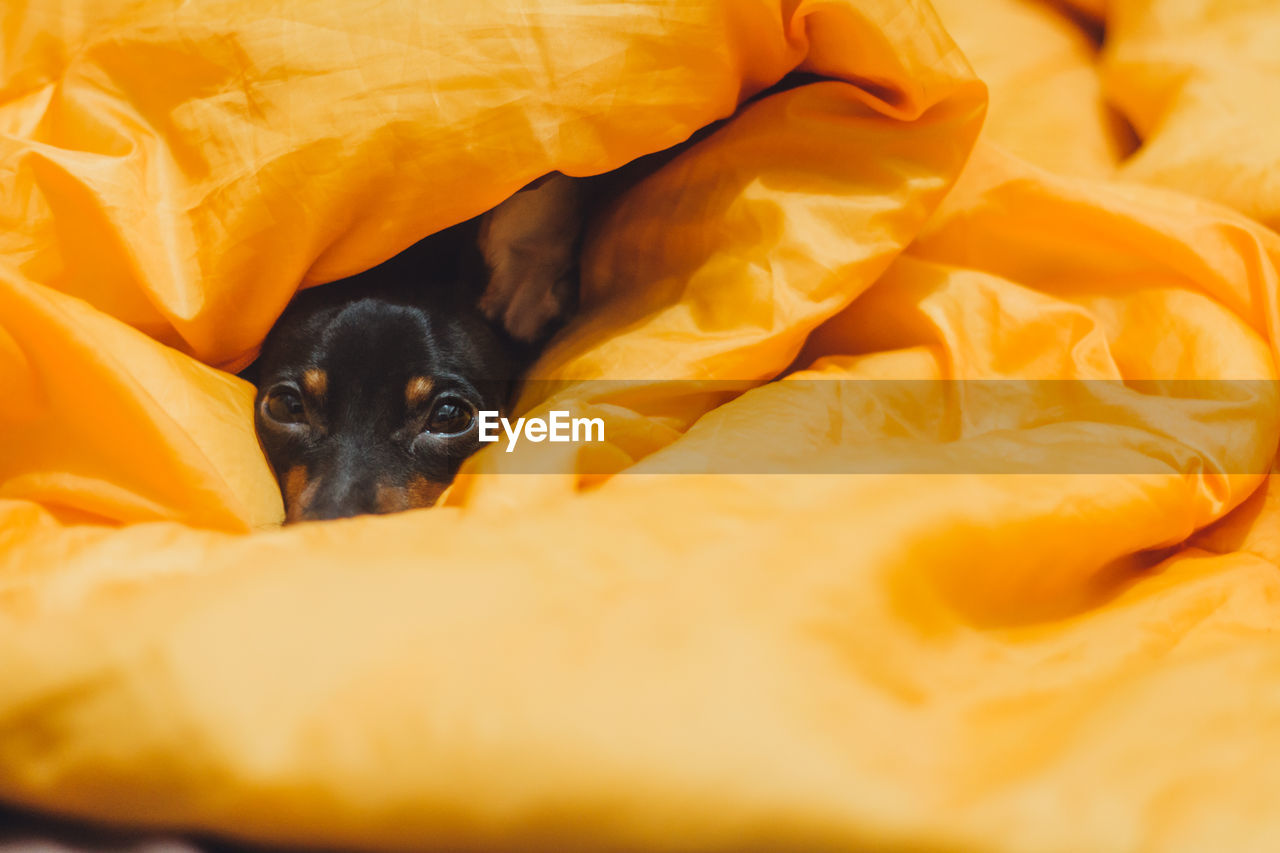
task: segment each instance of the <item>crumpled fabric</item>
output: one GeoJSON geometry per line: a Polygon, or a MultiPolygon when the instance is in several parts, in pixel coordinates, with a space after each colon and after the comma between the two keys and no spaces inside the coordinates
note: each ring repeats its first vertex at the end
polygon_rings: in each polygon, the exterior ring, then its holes
{"type": "Polygon", "coordinates": [[[1269,479],[1278,440],[1276,169],[1274,34],[1280,8],[1190,0],[1035,3],[999,0],[660,0],[653,2],[332,3],[303,9],[238,1],[9,3],[0,19],[0,800],[19,806],[140,827],[201,831],[256,842],[383,850],[1271,850],[1280,845],[1271,744],[1280,744],[1280,504],[1269,479]],[[279,529],[280,499],[252,432],[250,385],[235,377],[293,292],[371,267],[431,232],[479,213],[546,171],[599,175],[728,119],[595,216],[583,252],[583,310],[539,362],[520,406],[608,414],[604,445],[482,450],[436,509],[279,529]],[[810,82],[750,101],[794,70],[810,82]]]}

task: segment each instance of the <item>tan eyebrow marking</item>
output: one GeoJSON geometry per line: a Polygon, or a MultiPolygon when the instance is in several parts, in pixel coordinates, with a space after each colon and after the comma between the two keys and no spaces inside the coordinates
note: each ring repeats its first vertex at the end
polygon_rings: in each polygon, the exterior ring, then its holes
{"type": "Polygon", "coordinates": [[[313,368],[305,371],[302,377],[302,384],[305,391],[309,394],[317,401],[323,401],[327,390],[327,375],[325,371],[317,368],[313,368]]]}
{"type": "Polygon", "coordinates": [[[412,409],[426,402],[430,397],[433,387],[433,381],[427,377],[419,376],[411,379],[407,384],[405,392],[407,405],[412,409]]]}

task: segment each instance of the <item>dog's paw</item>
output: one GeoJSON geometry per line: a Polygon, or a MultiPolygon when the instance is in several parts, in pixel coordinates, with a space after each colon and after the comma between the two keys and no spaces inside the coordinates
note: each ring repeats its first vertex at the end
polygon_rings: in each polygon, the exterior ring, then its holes
{"type": "Polygon", "coordinates": [[[575,307],[578,293],[578,253],[583,223],[583,199],[579,181],[554,172],[513,195],[480,219],[478,245],[486,266],[488,280],[477,304],[486,317],[517,341],[530,345],[543,339],[561,323],[575,307]]]}

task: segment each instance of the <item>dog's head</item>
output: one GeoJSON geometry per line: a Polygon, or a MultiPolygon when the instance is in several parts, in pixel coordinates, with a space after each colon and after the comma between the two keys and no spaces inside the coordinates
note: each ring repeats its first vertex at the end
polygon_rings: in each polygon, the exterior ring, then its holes
{"type": "MultiPolygon", "coordinates": [[[[328,519],[370,513],[384,513],[432,505],[454,477],[463,461],[478,448],[477,412],[483,409],[502,410],[510,387],[510,363],[499,337],[474,306],[448,300],[406,299],[377,293],[346,298],[328,286],[299,294],[266,340],[259,361],[255,421],[260,442],[281,486],[288,521],[328,519]]],[[[352,287],[344,281],[338,291],[352,287]]]]}
{"type": "Polygon", "coordinates": [[[562,175],[549,175],[484,215],[427,238],[384,264],[346,280],[305,291],[295,297],[264,341],[259,360],[245,374],[258,385],[254,418],[259,440],[281,486],[288,521],[326,519],[431,506],[479,444],[477,412],[502,409],[520,370],[571,309],[576,297],[576,250],[581,228],[578,184],[562,175]]]}

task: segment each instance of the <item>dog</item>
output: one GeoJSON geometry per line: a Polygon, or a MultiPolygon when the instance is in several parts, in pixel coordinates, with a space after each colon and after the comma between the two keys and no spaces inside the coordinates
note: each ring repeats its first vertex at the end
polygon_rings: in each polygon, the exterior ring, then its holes
{"type": "Polygon", "coordinates": [[[577,258],[583,223],[583,191],[576,180],[554,173],[520,191],[488,213],[423,240],[390,260],[359,275],[297,293],[265,339],[259,357],[245,376],[257,385],[254,418],[259,442],[281,488],[287,523],[396,512],[434,504],[467,458],[479,448],[477,413],[482,410],[504,411],[518,379],[550,335],[565,321],[577,301],[577,258]]]}

